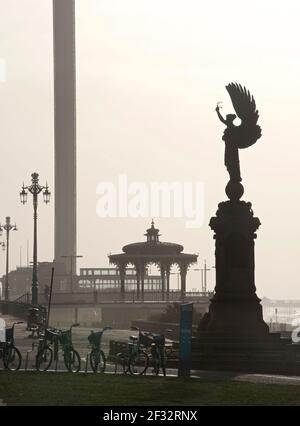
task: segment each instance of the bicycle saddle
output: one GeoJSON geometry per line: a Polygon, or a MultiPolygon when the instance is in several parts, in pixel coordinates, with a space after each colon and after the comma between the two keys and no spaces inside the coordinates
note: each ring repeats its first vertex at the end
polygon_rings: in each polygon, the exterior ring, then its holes
{"type": "Polygon", "coordinates": [[[160,345],[164,345],[165,343],[165,336],[163,335],[153,335],[153,340],[154,340],[156,344],[160,345]]]}
{"type": "Polygon", "coordinates": [[[134,341],[138,340],[138,336],[131,335],[129,338],[130,340],[134,340],[134,341]]]}

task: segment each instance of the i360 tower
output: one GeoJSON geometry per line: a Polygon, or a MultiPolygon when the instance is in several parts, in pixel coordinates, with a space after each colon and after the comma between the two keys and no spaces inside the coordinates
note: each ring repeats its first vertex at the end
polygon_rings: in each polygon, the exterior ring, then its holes
{"type": "Polygon", "coordinates": [[[55,111],[54,115],[55,123],[55,262],[65,262],[68,273],[70,271],[70,266],[73,262],[73,274],[76,272],[76,210],[76,64],[75,41],[75,0],[53,0],[53,22],[54,64],[54,101],[55,111]],[[70,256],[75,258],[70,263],[70,256]],[[69,256],[64,258],[61,256],[69,256]]]}

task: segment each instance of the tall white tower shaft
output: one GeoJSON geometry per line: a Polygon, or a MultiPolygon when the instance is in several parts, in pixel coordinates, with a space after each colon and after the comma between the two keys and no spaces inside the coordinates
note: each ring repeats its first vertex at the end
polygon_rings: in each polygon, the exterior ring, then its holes
{"type": "Polygon", "coordinates": [[[75,0],[53,0],[54,79],[55,129],[55,261],[65,263],[69,274],[71,261],[60,256],[74,256],[73,269],[74,274],[76,270],[76,241],[77,237],[76,220],[76,118],[76,64],[75,41],[75,0]]]}

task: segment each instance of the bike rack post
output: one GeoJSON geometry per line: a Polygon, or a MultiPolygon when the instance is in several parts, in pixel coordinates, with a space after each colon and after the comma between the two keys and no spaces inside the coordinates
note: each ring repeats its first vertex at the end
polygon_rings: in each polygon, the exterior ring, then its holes
{"type": "Polygon", "coordinates": [[[88,363],[90,356],[90,354],[87,354],[86,359],[85,369],[85,373],[87,373],[88,367],[88,363]]]}
{"type": "Polygon", "coordinates": [[[59,358],[59,354],[57,352],[56,363],[55,368],[55,372],[57,372],[59,358]]]}
{"type": "Polygon", "coordinates": [[[27,351],[25,363],[25,371],[27,371],[28,363],[29,352],[30,352],[32,351],[27,351]]]}
{"type": "Polygon", "coordinates": [[[117,356],[116,355],[115,364],[114,374],[117,374],[118,362],[117,356]]]}
{"type": "Polygon", "coordinates": [[[121,360],[122,353],[120,352],[121,353],[117,353],[115,357],[115,369],[114,373],[117,374],[119,360],[120,362],[121,360]]]}
{"type": "MultiPolygon", "coordinates": [[[[33,342],[32,345],[32,349],[27,351],[26,355],[25,366],[25,370],[26,372],[28,368],[29,354],[33,352],[34,352],[35,347],[39,345],[37,342],[33,342]]],[[[36,366],[31,366],[36,368],[38,366],[34,365],[36,366]]]]}

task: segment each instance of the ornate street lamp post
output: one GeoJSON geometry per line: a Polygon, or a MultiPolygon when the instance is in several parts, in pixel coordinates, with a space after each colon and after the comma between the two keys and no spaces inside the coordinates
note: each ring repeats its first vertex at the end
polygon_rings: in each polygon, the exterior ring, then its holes
{"type": "Polygon", "coordinates": [[[32,304],[37,306],[38,302],[38,288],[37,265],[37,212],[38,200],[38,196],[43,190],[43,195],[44,201],[47,205],[50,201],[50,197],[51,193],[49,192],[48,185],[44,186],[39,185],[39,176],[36,172],[31,175],[32,181],[32,185],[25,187],[23,182],[22,192],[21,190],[20,195],[21,203],[24,204],[27,202],[28,191],[33,195],[34,222],[34,230],[33,253],[33,261],[32,284],[32,304]]]}
{"type": "Polygon", "coordinates": [[[207,268],[206,260],[204,260],[204,267],[202,268],[197,268],[193,270],[201,272],[201,283],[202,293],[207,293],[207,272],[211,271],[209,270],[211,269],[207,268]]]}
{"type": "Polygon", "coordinates": [[[9,299],[9,283],[8,279],[9,267],[9,241],[10,231],[12,230],[17,231],[17,227],[16,224],[14,225],[11,224],[11,218],[7,216],[5,224],[3,225],[0,224],[0,231],[2,232],[3,230],[6,231],[6,267],[5,286],[4,297],[7,302],[9,299]]]}
{"type": "MultiPolygon", "coordinates": [[[[0,247],[2,247],[2,249],[4,252],[6,247],[5,242],[0,242],[0,247]]],[[[2,283],[1,290],[1,295],[0,300],[2,300],[3,296],[4,298],[3,293],[3,285],[2,283]]],[[[0,237],[2,234],[1,229],[0,231],[0,237]]]]}

